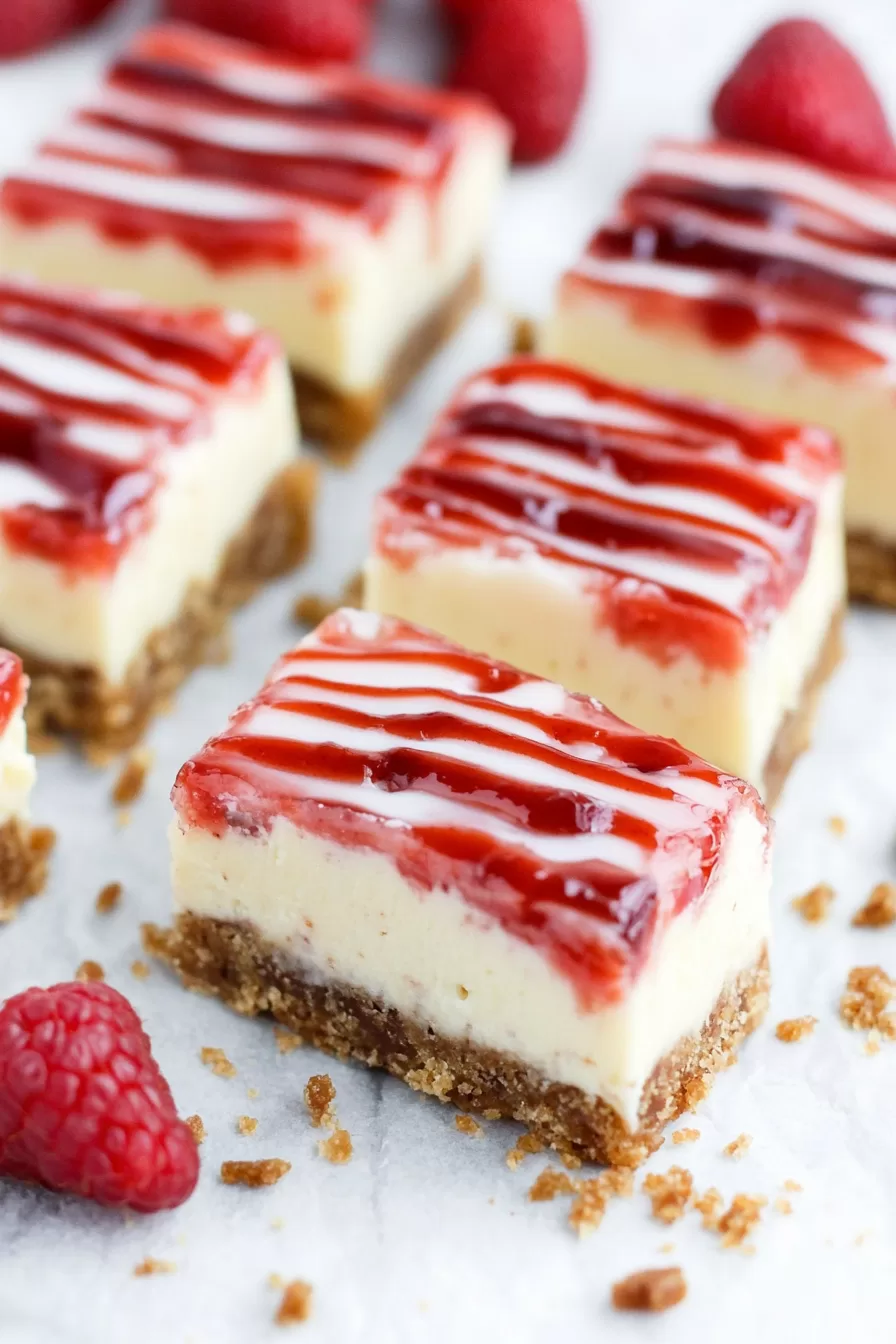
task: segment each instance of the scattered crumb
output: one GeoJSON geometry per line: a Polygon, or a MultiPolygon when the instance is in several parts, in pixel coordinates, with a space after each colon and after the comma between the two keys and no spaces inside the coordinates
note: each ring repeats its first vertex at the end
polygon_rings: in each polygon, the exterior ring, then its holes
{"type": "Polygon", "coordinates": [[[515,318],[513,322],[513,340],[512,349],[514,354],[531,354],[537,349],[538,323],[532,318],[520,316],[515,318]]]}
{"type": "Polygon", "coordinates": [[[658,1248],[659,1252],[664,1254],[671,1253],[675,1250],[675,1244],[671,1242],[665,1242],[658,1248]]]}
{"type": "Polygon", "coordinates": [[[279,1216],[272,1219],[270,1224],[271,1230],[282,1230],[285,1226],[285,1220],[279,1216]]]}
{"type": "MultiPolygon", "coordinates": [[[[711,1088],[711,1082],[708,1072],[686,1080],[683,1090],[687,1111],[694,1112],[707,1097],[711,1088]]],[[[732,1055],[728,1057],[725,1067],[731,1067],[736,1060],[736,1056],[732,1055]]]]}
{"type": "Polygon", "coordinates": [[[312,1075],[306,1084],[304,1091],[304,1098],[313,1126],[318,1127],[331,1124],[332,1118],[330,1107],[335,1098],[335,1088],[328,1074],[312,1075]]]}
{"type": "Polygon", "coordinates": [[[316,626],[328,616],[338,609],[340,604],[338,599],[329,599],[317,594],[309,593],[299,597],[294,604],[293,615],[296,622],[303,625],[316,626]]]}
{"type": "Polygon", "coordinates": [[[123,808],[118,810],[116,814],[116,823],[119,829],[125,829],[131,824],[133,817],[132,810],[123,808]]]}
{"type": "Polygon", "coordinates": [[[582,1166],[582,1159],[576,1154],[570,1151],[558,1150],[557,1155],[567,1170],[579,1170],[582,1166]]]}
{"type": "Polygon", "coordinates": [[[847,978],[847,988],[840,1001],[840,1015],[843,1022],[855,1030],[877,1029],[880,1035],[889,1039],[896,1037],[896,1016],[887,1010],[896,990],[896,984],[880,966],[852,967],[847,978]]]}
{"type": "Polygon", "coordinates": [[[827,916],[830,905],[836,896],[834,890],[828,883],[819,883],[805,894],[792,900],[790,905],[808,922],[814,923],[823,921],[827,916]]]}
{"type": "Polygon", "coordinates": [[[345,1164],[352,1158],[353,1148],[350,1133],[344,1129],[337,1128],[329,1137],[319,1143],[319,1152],[326,1160],[334,1164],[345,1164]]]}
{"type": "Polygon", "coordinates": [[[277,1046],[278,1052],[282,1054],[288,1054],[296,1050],[303,1044],[303,1040],[301,1036],[279,1025],[275,1025],[274,1030],[274,1034],[277,1046]]]}
{"type": "Polygon", "coordinates": [[[693,1206],[702,1216],[703,1227],[708,1230],[713,1230],[717,1228],[720,1214],[724,1201],[720,1191],[716,1187],[711,1187],[702,1195],[694,1197],[693,1206]]]}
{"type": "Polygon", "coordinates": [[[499,1109],[493,1108],[488,1108],[483,1111],[483,1117],[487,1120],[491,1121],[500,1120],[502,1117],[502,1113],[499,1109]]]}
{"type": "Polygon", "coordinates": [[[884,928],[896,922],[896,884],[889,882],[880,882],[873,888],[865,903],[854,915],[851,922],[854,927],[884,928]]]}
{"type": "Polygon", "coordinates": [[[618,1310],[662,1312],[680,1303],[686,1297],[687,1287],[682,1270],[676,1266],[638,1271],[612,1285],[612,1305],[618,1310]]]}
{"type": "Polygon", "coordinates": [[[564,1172],[548,1167],[542,1171],[528,1191],[528,1199],[533,1202],[544,1202],[551,1201],[560,1195],[573,1194],[577,1189],[577,1183],[564,1172]]]}
{"type": "Polygon", "coordinates": [[[675,1145],[694,1142],[700,1138],[700,1131],[695,1128],[683,1128],[676,1131],[671,1135],[675,1145]]]}
{"type": "Polygon", "coordinates": [[[721,1236],[721,1243],[724,1248],[740,1247],[760,1220],[762,1208],[766,1206],[768,1201],[764,1196],[753,1196],[741,1193],[734,1196],[727,1210],[720,1216],[717,1226],[721,1236]]]}
{"type": "Polygon", "coordinates": [[[254,1134],[258,1126],[258,1122],[257,1118],[246,1115],[240,1115],[237,1120],[237,1129],[240,1135],[247,1136],[254,1134]]]}
{"type": "Polygon", "coordinates": [[[172,1262],[148,1256],[134,1268],[133,1273],[135,1277],[143,1277],[171,1273],[176,1270],[176,1265],[172,1262]]]}
{"type": "Polygon", "coordinates": [[[142,980],[148,978],[150,974],[150,967],[145,961],[138,959],[131,963],[131,971],[134,977],[142,980]]]}
{"type": "Polygon", "coordinates": [[[220,1170],[221,1181],[229,1185],[241,1185],[251,1188],[257,1188],[274,1185],[291,1170],[291,1163],[283,1159],[275,1158],[269,1158],[253,1161],[234,1160],[222,1162],[220,1170]]]}
{"type": "Polygon", "coordinates": [[[634,1174],[630,1169],[610,1167],[604,1170],[597,1177],[579,1181],[576,1185],[576,1197],[571,1205],[568,1217],[569,1224],[581,1237],[595,1230],[600,1224],[610,1198],[614,1196],[630,1196],[634,1187],[634,1174]]]}
{"type": "Polygon", "coordinates": [[[455,1126],[458,1131],[472,1137],[481,1137],[483,1133],[483,1127],[469,1115],[461,1114],[455,1116],[455,1126]]]}
{"type": "Polygon", "coordinates": [[[869,1056],[875,1056],[880,1052],[881,1046],[881,1034],[877,1028],[870,1028],[864,1048],[864,1053],[869,1056]]]}
{"type": "Polygon", "coordinates": [[[444,1100],[454,1086],[454,1077],[437,1059],[429,1059],[423,1068],[410,1071],[405,1075],[405,1079],[413,1089],[444,1100]]]}
{"type": "Polygon", "coordinates": [[[236,1067],[230,1061],[223,1050],[219,1048],[206,1046],[201,1048],[200,1055],[202,1063],[209,1067],[215,1075],[229,1079],[235,1077],[237,1073],[236,1067]]]}
{"type": "Polygon", "coordinates": [[[122,896],[123,888],[120,882],[115,881],[106,884],[97,895],[95,903],[96,912],[100,914],[108,914],[115,910],[119,904],[122,896]]]}
{"type": "Polygon", "coordinates": [[[834,815],[829,818],[827,823],[830,830],[833,834],[841,837],[846,833],[847,827],[846,821],[842,816],[834,815]]]}
{"type": "Polygon", "coordinates": [[[774,1202],[773,1207],[774,1211],[783,1215],[789,1215],[793,1213],[793,1207],[791,1201],[783,1197],[778,1197],[774,1202]]]}
{"type": "Polygon", "coordinates": [[[105,980],[105,973],[103,967],[96,961],[88,959],[82,962],[77,969],[75,973],[75,980],[82,982],[99,982],[105,980]]]}
{"type": "Polygon", "coordinates": [[[752,1136],[746,1133],[742,1133],[723,1148],[723,1154],[734,1159],[740,1159],[748,1150],[752,1143],[752,1136]]]}
{"type": "Polygon", "coordinates": [[[457,991],[458,997],[462,1000],[466,1000],[469,996],[469,991],[461,984],[457,984],[457,991]]]}
{"type": "Polygon", "coordinates": [[[678,1166],[672,1166],[667,1173],[650,1173],[645,1177],[642,1188],[651,1200],[652,1216],[663,1223],[670,1224],[682,1218],[693,1193],[693,1177],[689,1170],[678,1166]]]}
{"type": "Polygon", "coordinates": [[[300,1280],[293,1280],[285,1285],[281,1302],[275,1317],[275,1323],[281,1326],[302,1323],[310,1317],[313,1290],[309,1284],[300,1280]]]}
{"type": "Polygon", "coordinates": [[[515,1145],[508,1151],[505,1158],[507,1166],[512,1170],[516,1170],[526,1156],[536,1154],[544,1150],[545,1144],[540,1138],[530,1133],[523,1134],[515,1145]]]}
{"type": "Polygon", "coordinates": [[[811,1015],[806,1015],[801,1017],[783,1020],[776,1025],[776,1036],[780,1041],[788,1043],[798,1042],[813,1032],[819,1019],[811,1015]]]}
{"type": "Polygon", "coordinates": [[[267,1285],[273,1289],[282,1289],[285,1285],[285,1281],[279,1273],[273,1272],[267,1276],[267,1285]]]}
{"type": "Polygon", "coordinates": [[[194,1114],[186,1118],[185,1122],[190,1130],[197,1146],[203,1143],[207,1135],[203,1120],[198,1114],[194,1114]]]}
{"type": "Polygon", "coordinates": [[[788,1191],[797,1193],[802,1192],[803,1188],[801,1184],[792,1178],[789,1178],[783,1182],[783,1188],[788,1191]]]}
{"type": "Polygon", "coordinates": [[[152,754],[147,748],[136,748],[127,758],[112,789],[112,802],[120,807],[128,805],[136,801],[142,792],[152,761],[152,754]]]}
{"type": "Polygon", "coordinates": [[[246,1095],[249,1100],[254,1100],[258,1098],[259,1094],[259,1090],[257,1088],[249,1086],[251,1087],[247,1087],[246,1095]]]}

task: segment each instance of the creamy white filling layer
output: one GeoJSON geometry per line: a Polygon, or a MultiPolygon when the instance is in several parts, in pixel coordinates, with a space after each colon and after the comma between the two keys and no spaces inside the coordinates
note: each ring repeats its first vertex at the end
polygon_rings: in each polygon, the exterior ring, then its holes
{"type": "Polygon", "coordinates": [[[292,366],[347,394],[376,389],[407,334],[454,289],[480,253],[507,166],[507,140],[501,126],[482,120],[461,148],[433,207],[423,187],[407,186],[390,220],[375,233],[359,221],[331,215],[329,242],[316,247],[302,266],[251,264],[212,271],[198,254],[163,236],[147,244],[114,244],[86,223],[67,221],[25,227],[10,215],[0,215],[0,251],[5,271],[24,273],[47,282],[79,283],[138,292],[150,301],[181,306],[209,304],[247,312],[281,338],[292,366]]]}
{"type": "Polygon", "coordinates": [[[175,617],[192,582],[211,582],[219,568],[228,544],[250,518],[276,475],[295,458],[297,432],[291,381],[283,360],[273,361],[260,389],[245,399],[229,398],[216,407],[209,436],[172,448],[165,459],[166,480],[156,493],[154,518],[149,529],[130,544],[111,577],[67,573],[63,566],[10,549],[0,538],[0,634],[6,644],[41,658],[94,666],[112,682],[118,682],[151,633],[175,617]]]}
{"type": "Polygon", "coordinates": [[[633,645],[621,643],[612,628],[599,623],[595,598],[585,590],[585,573],[536,555],[514,559],[479,550],[441,550],[402,569],[380,554],[371,555],[365,567],[365,607],[428,627],[460,643],[599,699],[622,718],[651,733],[672,737],[714,764],[761,787],[766,761],[782,718],[799,705],[803,685],[816,662],[828,628],[844,597],[841,481],[832,481],[820,503],[817,531],[805,576],[785,609],[776,616],[768,632],[754,640],[745,664],[732,671],[710,668],[688,653],[663,666],[633,645]]]}
{"type": "Polygon", "coordinates": [[[204,917],[245,922],[309,976],[354,987],[450,1036],[514,1055],[551,1080],[572,1085],[611,1104],[633,1130],[643,1089],[656,1064],[682,1037],[700,1030],[724,988],[756,962],[769,933],[769,873],[764,828],[750,808],[742,807],[733,817],[716,867],[700,901],[675,918],[657,936],[648,962],[622,1002],[583,1011],[569,982],[538,949],[508,934],[497,922],[472,908],[456,891],[414,889],[385,855],[340,847],[278,819],[269,835],[258,839],[234,831],[219,837],[174,822],[170,831],[174,896],[176,909],[204,917]]]}
{"type": "Polygon", "coordinates": [[[12,818],[28,820],[30,796],[36,777],[35,759],[27,750],[24,705],[20,705],[12,714],[0,737],[0,825],[12,818]]]}
{"type": "Polygon", "coordinates": [[[847,475],[845,509],[847,528],[893,542],[896,538],[896,370],[892,365],[859,375],[827,376],[807,363],[798,345],[777,334],[763,335],[738,348],[716,346],[690,324],[644,327],[633,320],[624,299],[582,289],[581,293],[562,293],[538,340],[541,353],[570,362],[602,376],[713,398],[790,420],[816,423],[836,433],[844,450],[847,475]]]}

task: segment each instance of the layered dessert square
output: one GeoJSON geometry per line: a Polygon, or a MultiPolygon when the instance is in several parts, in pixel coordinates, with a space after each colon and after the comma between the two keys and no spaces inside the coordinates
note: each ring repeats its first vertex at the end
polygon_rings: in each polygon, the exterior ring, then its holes
{"type": "Polygon", "coordinates": [[[39,892],[45,883],[49,855],[53,842],[53,834],[47,827],[32,827],[30,820],[30,797],[35,781],[35,763],[27,748],[24,709],[27,697],[28,681],[19,658],[5,649],[0,649],[0,925],[11,919],[23,901],[39,892]]]}
{"type": "Polygon", "coordinates": [[[476,297],[483,241],[506,170],[510,132],[497,114],[471,96],[389,83],[348,68],[306,64],[186,26],[171,24],[143,30],[108,72],[93,96],[0,189],[0,251],[6,267],[49,280],[137,289],[150,299],[169,304],[213,304],[243,310],[281,337],[295,376],[305,434],[346,447],[361,441],[390,401],[449,334],[476,297]]]}
{"type": "Polygon", "coordinates": [[[172,869],[177,918],[173,930],[147,929],[147,946],[173,964],[189,986],[218,995],[242,1013],[267,1012],[322,1050],[384,1069],[444,1101],[527,1124],[548,1143],[591,1159],[633,1165],[656,1146],[662,1125],[695,1101],[762,1016],[767,994],[769,820],[754,788],[714,769],[677,744],[639,732],[591,701],[396,619],[342,609],[278,662],[262,689],[181,769],[173,790],[172,869]]]}
{"type": "Polygon", "coordinates": [[[890,182],[845,177],[779,153],[723,141],[696,143],[663,142],[655,145],[609,221],[594,235],[580,260],[564,276],[538,348],[547,355],[573,361],[600,374],[726,400],[778,416],[822,424],[840,437],[847,467],[846,514],[849,584],[853,596],[896,605],[896,459],[891,446],[896,429],[896,187],[890,182]]]}
{"type": "Polygon", "coordinates": [[[21,655],[31,682],[27,720],[35,733],[75,733],[94,748],[115,750],[136,741],[150,716],[220,639],[228,612],[264,581],[293,567],[305,550],[315,473],[299,452],[291,383],[280,346],[244,316],[215,310],[165,310],[128,296],[46,288],[0,278],[0,641],[21,655]]]}
{"type": "Polygon", "coordinates": [[[836,663],[843,600],[842,477],[837,446],[828,433],[604,381],[568,365],[520,358],[482,372],[466,382],[437,422],[422,450],[377,500],[372,553],[365,568],[365,606],[432,627],[448,637],[596,697],[645,731],[669,736],[775,799],[794,758],[806,744],[819,688],[836,663]]]}

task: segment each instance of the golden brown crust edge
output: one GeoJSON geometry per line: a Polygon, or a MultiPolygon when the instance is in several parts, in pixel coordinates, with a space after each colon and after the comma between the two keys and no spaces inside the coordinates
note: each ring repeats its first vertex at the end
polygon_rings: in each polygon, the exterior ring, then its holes
{"type": "Polygon", "coordinates": [[[7,922],[15,915],[23,902],[41,891],[46,881],[49,859],[56,838],[51,828],[32,826],[21,818],[12,817],[0,826],[0,924],[7,922]]]}
{"type": "Polygon", "coordinates": [[[93,752],[110,754],[130,747],[141,737],[152,717],[165,706],[176,689],[200,663],[212,660],[226,630],[230,612],[247,601],[262,584],[291,570],[304,557],[310,541],[312,512],[317,480],[317,464],[302,458],[282,471],[271,485],[249,522],[230,544],[216,580],[210,585],[193,584],[174,620],[151,635],[120,684],[112,684],[94,667],[55,662],[36,657],[0,636],[0,643],[20,653],[31,683],[25,713],[33,746],[40,750],[41,740],[71,733],[93,752]]]}
{"type": "Polygon", "coordinates": [[[769,981],[767,953],[723,991],[699,1035],[683,1038],[656,1068],[642,1093],[640,1128],[632,1134],[612,1107],[572,1086],[553,1082],[512,1056],[459,1039],[442,1037],[426,1025],[345,984],[322,984],[306,978],[296,964],[289,965],[248,926],[186,914],[180,915],[169,931],[148,924],[143,930],[146,951],[170,964],[188,988],[215,995],[246,1016],[267,1012],[309,1043],[332,1054],[382,1068],[420,1090],[471,1111],[518,1120],[549,1145],[587,1160],[635,1167],[658,1147],[662,1127],[703,1098],[713,1075],[733,1062],[738,1047],[760,1022],[767,1008],[769,981]]]}
{"type": "Polygon", "coordinates": [[[844,612],[841,608],[835,614],[815,665],[804,683],[798,707],[787,715],[781,724],[765,766],[763,796],[768,808],[772,809],[779,799],[789,773],[796,761],[809,747],[823,687],[843,658],[844,652],[843,630],[844,612]]]}
{"type": "Polygon", "coordinates": [[[847,537],[846,550],[849,595],[851,599],[889,607],[896,607],[896,544],[879,540],[868,534],[850,532],[847,537]]]}

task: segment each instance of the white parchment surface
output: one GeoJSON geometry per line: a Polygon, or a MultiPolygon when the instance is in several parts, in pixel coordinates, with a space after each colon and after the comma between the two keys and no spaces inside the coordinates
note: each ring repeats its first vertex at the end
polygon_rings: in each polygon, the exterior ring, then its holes
{"type": "MultiPolygon", "coordinates": [[[[500,215],[491,256],[492,300],[414,387],[350,473],[327,472],[316,553],[304,572],[270,590],[236,621],[232,663],[198,673],[150,737],[157,758],[145,793],[122,830],[108,801],[112,777],[63,754],[41,758],[35,816],[58,827],[59,843],[49,890],[0,933],[0,995],[70,977],[83,958],[96,958],[142,1014],[183,1115],[198,1111],[208,1130],[199,1189],[185,1207],[167,1215],[130,1219],[32,1189],[0,1184],[0,1344],[262,1344],[285,1336],[272,1322],[279,1296],[267,1276],[302,1277],[314,1285],[314,1317],[295,1334],[310,1344],[596,1341],[875,1341],[896,1341],[896,1044],[871,1057],[837,1019],[837,1001],[851,965],[879,962],[896,974],[896,930],[852,930],[848,918],[877,880],[896,878],[896,615],[853,612],[848,623],[849,655],[826,695],[814,747],[793,775],[778,816],[773,1003],[770,1019],[695,1118],[699,1143],[660,1149],[649,1169],[688,1165],[698,1186],[778,1197],[786,1180],[801,1182],[791,1217],[766,1209],[752,1256],[722,1250],[693,1213],[669,1230],[651,1219],[644,1194],[613,1203],[598,1233],[579,1242],[565,1224],[566,1200],[532,1206],[525,1193],[546,1159],[533,1156],[512,1173],[503,1158],[519,1131],[494,1123],[479,1140],[455,1132],[454,1113],[394,1082],[306,1050],[279,1056],[270,1024],[241,1020],[214,1002],[184,993],[158,966],[142,981],[129,970],[139,951],[138,923],[168,916],[165,830],[170,785],[180,763],[259,682],[272,660],[299,634],[289,615],[299,592],[335,592],[364,556],[370,496],[415,449],[432,415],[460,376],[504,349],[503,311],[542,310],[559,267],[573,256],[650,134],[695,131],[714,83],[750,34],[782,10],[774,0],[607,0],[595,13],[595,84],[572,152],[548,168],[516,175],[500,215]],[[620,1317],[609,1309],[610,1283],[632,1270],[667,1263],[682,1265],[690,1287],[687,1302],[662,1318],[620,1317]],[[309,1074],[325,1070],[335,1079],[339,1119],[351,1132],[355,1152],[348,1166],[333,1167],[320,1158],[301,1098],[309,1074]],[[249,1191],[221,1186],[217,1174],[222,1159],[287,1157],[293,1171],[273,1189],[249,1191]],[[813,928],[790,911],[789,898],[824,878],[839,891],[830,920],[813,928]],[[820,1019],[814,1036],[793,1046],[775,1040],[774,1022],[809,1012],[820,1019]],[[217,1078],[198,1061],[204,1045],[223,1047],[239,1071],[233,1080],[217,1078]],[[113,878],[125,884],[121,907],[106,918],[94,913],[96,892],[113,878]],[[148,1254],[176,1264],[171,1275],[134,1279],[133,1267],[148,1254]],[[745,1130],[754,1143],[739,1163],[720,1155],[723,1146],[745,1130]],[[242,1113],[258,1117],[256,1134],[242,1138],[235,1125],[242,1113]],[[825,823],[836,814],[848,830],[837,838],[825,823]]],[[[113,17],[99,33],[36,60],[0,67],[0,167],[14,163],[80,92],[125,32],[149,11],[139,5],[113,17]]],[[[806,0],[803,7],[837,25],[863,55],[896,114],[896,13],[890,0],[806,0]]],[[[420,0],[388,5],[376,62],[384,69],[411,74],[438,60],[420,0]]]]}

